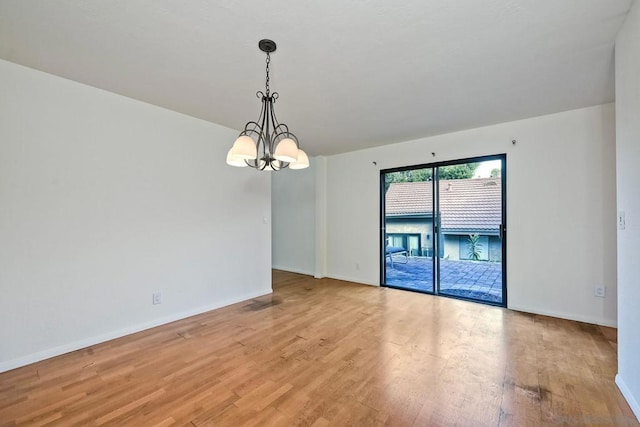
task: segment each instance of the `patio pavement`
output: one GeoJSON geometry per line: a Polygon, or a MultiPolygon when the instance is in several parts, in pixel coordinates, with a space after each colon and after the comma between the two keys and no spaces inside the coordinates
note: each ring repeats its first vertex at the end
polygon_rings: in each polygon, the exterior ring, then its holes
{"type": "MultiPolygon", "coordinates": [[[[440,259],[440,294],[457,296],[496,303],[502,303],[502,263],[481,261],[457,261],[440,259]]],[[[386,285],[421,291],[433,292],[433,284],[432,280],[433,270],[432,258],[422,257],[408,257],[407,263],[403,264],[404,259],[400,256],[394,256],[393,268],[387,257],[386,266],[386,285]]]]}

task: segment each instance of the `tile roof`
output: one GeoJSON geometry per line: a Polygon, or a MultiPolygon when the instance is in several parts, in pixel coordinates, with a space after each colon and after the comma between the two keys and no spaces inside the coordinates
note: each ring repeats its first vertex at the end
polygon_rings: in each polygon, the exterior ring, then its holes
{"type": "MultiPolygon", "coordinates": [[[[475,179],[443,180],[439,183],[440,205],[443,231],[467,230],[498,230],[501,219],[501,178],[476,178],[475,179]]],[[[410,215],[432,215],[432,181],[421,182],[391,183],[386,194],[386,216],[391,217],[398,217],[410,215]]]]}

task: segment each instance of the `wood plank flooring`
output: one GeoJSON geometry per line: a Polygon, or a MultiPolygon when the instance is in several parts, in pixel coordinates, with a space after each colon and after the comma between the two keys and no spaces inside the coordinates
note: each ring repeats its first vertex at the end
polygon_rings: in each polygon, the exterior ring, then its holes
{"type": "Polygon", "coordinates": [[[615,330],[603,330],[596,326],[438,297],[275,271],[273,295],[241,303],[0,374],[0,425],[237,426],[417,425],[509,426],[558,424],[573,425],[639,425],[614,383],[616,369],[615,330]]]}

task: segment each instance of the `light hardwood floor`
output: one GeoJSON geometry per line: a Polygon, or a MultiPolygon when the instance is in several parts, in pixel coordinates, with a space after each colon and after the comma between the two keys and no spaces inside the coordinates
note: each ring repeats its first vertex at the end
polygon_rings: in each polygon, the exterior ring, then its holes
{"type": "Polygon", "coordinates": [[[275,271],[273,295],[245,302],[0,374],[0,425],[197,425],[234,426],[245,425],[396,425],[400,426],[459,425],[477,426],[566,424],[639,425],[613,382],[616,368],[615,334],[591,325],[438,297],[275,271]]]}

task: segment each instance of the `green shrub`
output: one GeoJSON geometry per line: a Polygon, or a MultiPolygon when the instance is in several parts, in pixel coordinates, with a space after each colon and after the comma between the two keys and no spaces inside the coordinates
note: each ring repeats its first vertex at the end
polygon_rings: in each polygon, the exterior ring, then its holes
{"type": "Polygon", "coordinates": [[[476,233],[477,234],[470,234],[468,238],[467,249],[468,247],[468,255],[471,260],[479,260],[482,252],[482,245],[480,242],[480,235],[476,233]]]}

